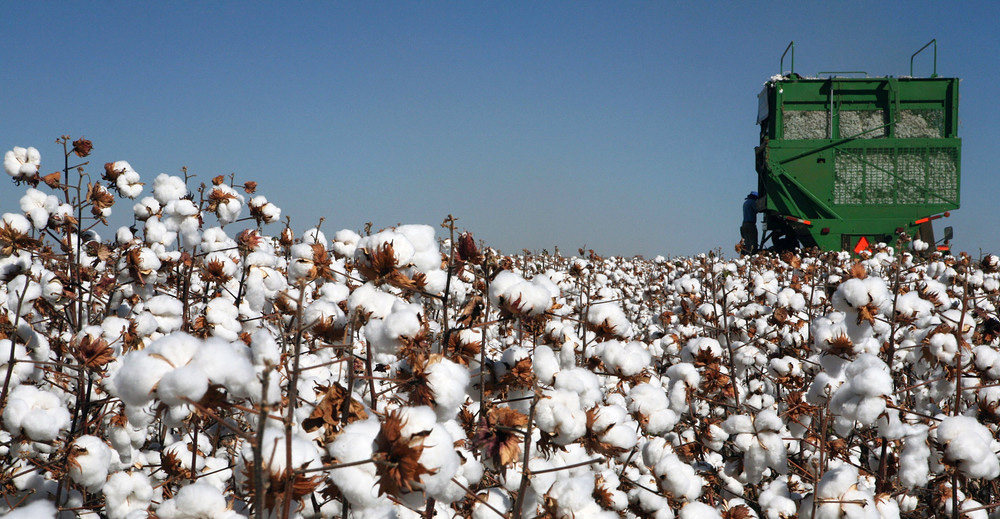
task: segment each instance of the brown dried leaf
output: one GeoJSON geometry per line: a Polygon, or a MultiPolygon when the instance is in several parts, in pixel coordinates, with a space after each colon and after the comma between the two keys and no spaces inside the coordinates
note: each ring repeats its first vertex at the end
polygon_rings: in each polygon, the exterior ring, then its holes
{"type": "Polygon", "coordinates": [[[362,403],[351,397],[347,405],[347,413],[344,417],[345,402],[349,397],[347,391],[339,384],[335,383],[330,386],[316,385],[317,396],[322,395],[322,399],[307,419],[302,422],[303,427],[308,433],[324,427],[323,443],[328,443],[336,437],[345,425],[360,420],[368,419],[368,415],[362,403]]]}
{"type": "Polygon", "coordinates": [[[435,473],[418,462],[424,448],[423,442],[426,434],[414,435],[408,439],[402,436],[401,429],[405,425],[398,410],[392,410],[385,419],[375,440],[376,449],[373,455],[378,476],[379,494],[388,494],[398,496],[421,489],[420,478],[423,474],[435,473]]]}

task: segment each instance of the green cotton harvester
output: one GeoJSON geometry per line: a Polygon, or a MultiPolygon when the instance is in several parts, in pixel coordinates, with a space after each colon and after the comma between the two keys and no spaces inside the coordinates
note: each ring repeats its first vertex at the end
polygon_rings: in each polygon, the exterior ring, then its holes
{"type": "Polygon", "coordinates": [[[791,73],[773,77],[760,93],[757,120],[760,127],[760,144],[756,149],[759,199],[757,208],[764,213],[765,229],[761,243],[770,241],[773,250],[816,246],[824,250],[846,250],[858,253],[879,242],[893,244],[900,231],[928,243],[930,250],[948,251],[952,232],[948,226],[936,242],[932,221],[945,216],[959,207],[961,141],[958,135],[959,79],[937,77],[935,39],[911,56],[911,77],[869,77],[865,72],[820,72],[817,77],[802,77],[794,72],[794,42],[790,43],[781,59],[781,71],[787,54],[791,50],[791,73]],[[929,77],[912,77],[913,58],[934,43],[934,73],[929,77]]]}

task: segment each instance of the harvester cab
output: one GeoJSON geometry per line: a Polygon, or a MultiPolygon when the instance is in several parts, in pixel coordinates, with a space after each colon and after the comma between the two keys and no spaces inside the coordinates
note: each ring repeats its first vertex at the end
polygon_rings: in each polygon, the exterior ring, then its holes
{"type": "Polygon", "coordinates": [[[824,250],[846,250],[858,253],[880,242],[893,244],[901,232],[928,244],[929,250],[950,250],[951,228],[936,242],[933,222],[959,207],[960,162],[961,140],[958,136],[959,79],[937,77],[935,39],[911,56],[911,76],[874,78],[863,72],[819,72],[816,77],[804,77],[794,72],[794,42],[790,43],[781,59],[782,72],[786,56],[791,52],[791,72],[771,77],[759,95],[757,122],[760,127],[760,143],[756,150],[756,167],[764,224],[761,246],[775,250],[786,250],[797,247],[818,247],[824,250]],[[934,44],[934,71],[930,77],[913,77],[913,58],[934,44]]]}

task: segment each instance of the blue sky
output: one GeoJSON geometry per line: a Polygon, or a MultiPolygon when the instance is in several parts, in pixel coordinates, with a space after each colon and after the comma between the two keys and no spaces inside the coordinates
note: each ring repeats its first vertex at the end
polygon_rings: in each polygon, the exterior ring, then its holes
{"type": "MultiPolygon", "coordinates": [[[[938,39],[938,74],[961,77],[962,208],[944,222],[955,227],[955,250],[1000,252],[995,149],[1000,140],[999,4],[990,2],[847,2],[204,2],[24,3],[0,22],[5,42],[5,71],[0,77],[0,147],[33,146],[42,152],[44,174],[61,168],[58,135],[85,136],[95,143],[89,171],[98,177],[104,162],[127,159],[149,184],[159,172],[178,173],[183,165],[202,183],[221,173],[259,182],[259,191],[291,217],[294,230],[302,231],[323,217],[325,230],[379,228],[402,223],[438,224],[450,213],[478,238],[507,252],[560,248],[567,255],[584,246],[604,255],[686,255],[718,249],[732,257],[745,193],[755,186],[753,147],[757,144],[756,97],[765,79],[778,72],[780,54],[795,39],[797,73],[861,69],[875,75],[908,75],[910,55],[932,38],[938,39]]],[[[0,212],[16,211],[22,189],[3,179],[0,184],[0,212]]],[[[933,63],[929,54],[918,57],[915,75],[929,75],[933,63]]],[[[131,215],[131,206],[117,205],[116,215],[131,215]]]]}

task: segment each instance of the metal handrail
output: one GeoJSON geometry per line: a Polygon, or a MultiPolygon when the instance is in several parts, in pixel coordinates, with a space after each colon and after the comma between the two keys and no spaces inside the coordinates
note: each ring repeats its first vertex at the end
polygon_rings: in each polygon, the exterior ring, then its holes
{"type": "Polygon", "coordinates": [[[934,78],[938,76],[936,72],[937,51],[937,47],[936,38],[926,44],[920,49],[914,53],[911,57],[910,64],[910,76],[913,77],[913,64],[915,56],[924,50],[933,43],[934,47],[933,73],[930,77],[934,78]]]}
{"type": "Polygon", "coordinates": [[[824,71],[816,73],[819,76],[826,75],[830,74],[832,78],[832,76],[838,74],[862,74],[866,77],[869,77],[869,74],[865,71],[824,71]]]}
{"type": "Polygon", "coordinates": [[[790,74],[794,76],[794,40],[792,40],[786,48],[784,52],[781,57],[779,72],[779,74],[783,74],[784,70],[783,67],[783,61],[790,48],[792,52],[791,61],[791,70],[790,74]]]}

